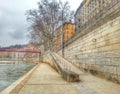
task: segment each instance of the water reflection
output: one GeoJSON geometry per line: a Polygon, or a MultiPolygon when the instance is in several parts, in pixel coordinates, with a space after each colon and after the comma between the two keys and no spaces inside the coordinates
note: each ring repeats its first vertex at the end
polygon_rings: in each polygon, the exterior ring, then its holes
{"type": "Polygon", "coordinates": [[[20,77],[23,75],[32,68],[35,64],[29,63],[20,63],[10,64],[0,63],[0,91],[1,91],[7,87],[15,81],[20,77]]]}

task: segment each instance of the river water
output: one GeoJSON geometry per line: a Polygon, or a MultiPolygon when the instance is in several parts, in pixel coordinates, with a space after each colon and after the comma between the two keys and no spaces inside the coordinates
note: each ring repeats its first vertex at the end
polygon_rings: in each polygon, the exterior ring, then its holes
{"type": "Polygon", "coordinates": [[[0,92],[6,88],[18,79],[26,73],[32,68],[36,65],[32,63],[23,63],[9,64],[0,63],[0,92]]]}

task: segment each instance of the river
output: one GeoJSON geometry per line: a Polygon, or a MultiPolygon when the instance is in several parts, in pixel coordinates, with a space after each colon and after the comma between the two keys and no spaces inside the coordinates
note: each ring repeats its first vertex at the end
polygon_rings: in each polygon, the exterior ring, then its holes
{"type": "Polygon", "coordinates": [[[0,92],[6,88],[18,79],[26,73],[32,68],[36,65],[32,63],[23,63],[9,64],[4,64],[3,62],[1,63],[0,61],[0,92]]]}

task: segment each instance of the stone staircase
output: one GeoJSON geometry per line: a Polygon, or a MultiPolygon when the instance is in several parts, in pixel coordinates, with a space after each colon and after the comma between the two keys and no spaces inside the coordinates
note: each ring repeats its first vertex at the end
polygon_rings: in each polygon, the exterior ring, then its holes
{"type": "Polygon", "coordinates": [[[75,71],[71,71],[71,66],[63,59],[65,58],[59,58],[57,54],[55,53],[50,53],[51,57],[52,57],[52,61],[54,64],[57,70],[62,76],[63,78],[69,82],[74,82],[79,81],[79,74],[74,72],[75,71]]]}

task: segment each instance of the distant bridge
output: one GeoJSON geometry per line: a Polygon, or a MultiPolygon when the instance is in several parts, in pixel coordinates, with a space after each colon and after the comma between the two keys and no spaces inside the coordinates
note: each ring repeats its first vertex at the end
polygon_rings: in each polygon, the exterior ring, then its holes
{"type": "Polygon", "coordinates": [[[22,49],[0,49],[0,52],[20,52],[33,53],[40,53],[42,52],[38,50],[34,50],[22,49]]]}
{"type": "Polygon", "coordinates": [[[6,60],[11,61],[36,61],[36,58],[38,62],[40,60],[41,52],[40,50],[36,50],[24,49],[0,49],[0,61],[6,60]],[[5,52],[7,53],[4,53],[5,52]]]}

